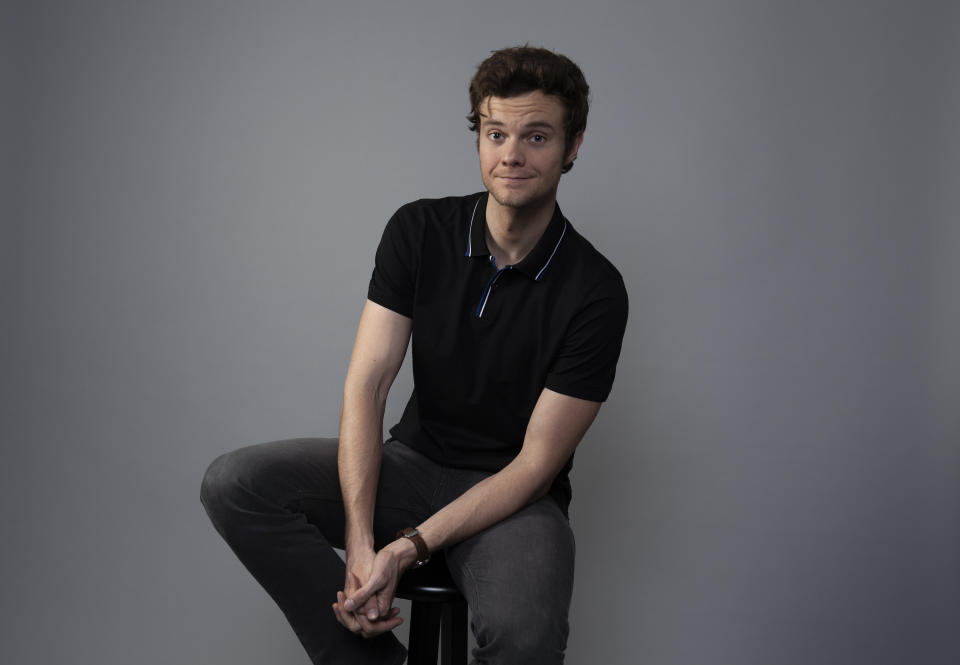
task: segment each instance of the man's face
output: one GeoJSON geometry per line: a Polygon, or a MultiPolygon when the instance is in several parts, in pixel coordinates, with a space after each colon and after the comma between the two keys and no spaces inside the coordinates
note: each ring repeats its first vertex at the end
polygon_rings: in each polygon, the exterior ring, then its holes
{"type": "Polygon", "coordinates": [[[552,203],[555,198],[562,167],[574,158],[582,141],[582,134],[577,136],[570,147],[566,149],[563,123],[564,111],[562,103],[558,98],[536,91],[509,98],[489,97],[480,105],[481,117],[478,150],[483,182],[496,202],[505,207],[521,209],[552,203]]]}

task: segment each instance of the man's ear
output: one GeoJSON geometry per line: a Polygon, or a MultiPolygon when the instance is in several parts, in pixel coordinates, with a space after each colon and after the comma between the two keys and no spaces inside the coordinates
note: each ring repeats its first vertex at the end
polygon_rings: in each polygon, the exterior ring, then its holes
{"type": "Polygon", "coordinates": [[[579,150],[582,144],[585,133],[581,132],[577,133],[573,139],[572,143],[564,161],[565,164],[570,164],[577,158],[579,150]]]}

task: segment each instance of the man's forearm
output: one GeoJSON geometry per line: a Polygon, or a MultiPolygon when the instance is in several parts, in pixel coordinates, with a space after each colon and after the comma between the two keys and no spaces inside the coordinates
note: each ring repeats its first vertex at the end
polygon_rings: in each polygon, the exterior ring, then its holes
{"type": "MultiPolygon", "coordinates": [[[[422,523],[418,528],[432,550],[441,549],[461,541],[504,519],[545,494],[553,478],[544,476],[542,469],[524,459],[522,454],[499,472],[483,480],[422,523]]],[[[382,431],[383,405],[373,399],[358,397],[351,399],[345,395],[341,416],[340,440],[338,466],[346,520],[345,537],[348,551],[352,546],[373,547],[372,524],[382,452],[382,431]]]]}
{"type": "Polygon", "coordinates": [[[341,412],[338,467],[346,521],[345,541],[348,550],[356,546],[373,548],[372,528],[374,508],[382,454],[382,425],[385,402],[372,393],[352,388],[348,383],[341,412]]]}
{"type": "Polygon", "coordinates": [[[382,426],[387,395],[404,357],[411,330],[411,320],[368,300],[362,313],[345,383],[340,422],[338,466],[346,520],[345,538],[348,551],[359,546],[373,548],[373,516],[382,452],[382,426]]]}
{"type": "Polygon", "coordinates": [[[457,543],[508,517],[544,495],[549,488],[552,477],[546,478],[542,471],[518,457],[505,468],[482,481],[426,520],[417,528],[432,551],[442,549],[457,543]]]}
{"type": "MultiPolygon", "coordinates": [[[[422,523],[418,528],[431,551],[442,549],[467,538],[514,513],[546,492],[550,481],[543,468],[518,457],[504,469],[482,481],[422,523]]],[[[399,538],[380,550],[376,556],[383,574],[376,573],[368,583],[353,593],[343,606],[349,612],[361,606],[374,594],[387,590],[383,600],[391,599],[397,577],[417,560],[417,550],[409,539],[399,538]]],[[[381,614],[387,610],[390,602],[385,602],[377,609],[381,614]]]]}
{"type": "Polygon", "coordinates": [[[544,388],[531,416],[521,452],[503,469],[479,483],[425,521],[419,528],[426,543],[433,550],[447,547],[461,541],[506,518],[547,493],[556,475],[570,457],[600,408],[600,403],[569,397],[544,388]]]}

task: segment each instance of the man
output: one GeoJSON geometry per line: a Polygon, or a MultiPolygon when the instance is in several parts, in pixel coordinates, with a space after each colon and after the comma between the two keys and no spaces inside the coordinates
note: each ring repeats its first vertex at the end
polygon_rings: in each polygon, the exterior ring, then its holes
{"type": "Polygon", "coordinates": [[[559,663],[563,660],[573,573],[573,537],[567,520],[573,452],[611,389],[626,320],[627,300],[620,274],[566,221],[555,201],[559,181],[577,157],[586,124],[589,91],[581,70],[565,57],[544,49],[522,47],[499,50],[481,64],[470,85],[471,130],[475,131],[485,193],[417,202],[402,207],[389,221],[380,244],[345,383],[339,438],[282,441],[243,448],[214,460],[204,479],[201,498],[217,529],[284,612],[314,663],[402,663],[406,653],[390,631],[402,621],[393,605],[393,592],[402,573],[442,549],[453,577],[470,604],[476,641],[475,663],[559,663]],[[387,395],[411,338],[415,390],[389,441],[382,443],[382,422],[387,395]],[[346,549],[346,568],[331,547],[346,549]]]}

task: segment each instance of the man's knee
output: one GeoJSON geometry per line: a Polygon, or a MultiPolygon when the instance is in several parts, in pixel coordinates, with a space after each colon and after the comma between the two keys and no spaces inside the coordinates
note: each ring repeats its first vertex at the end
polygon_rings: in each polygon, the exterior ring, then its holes
{"type": "Polygon", "coordinates": [[[337,439],[301,438],[258,444],[241,448],[217,457],[206,470],[201,486],[201,500],[211,517],[222,511],[249,510],[263,510],[272,511],[276,508],[290,508],[292,503],[298,501],[302,492],[307,491],[314,496],[325,496],[339,500],[339,483],[337,467],[337,439]]]}
{"type": "Polygon", "coordinates": [[[569,629],[568,616],[572,590],[575,549],[572,533],[564,516],[554,504],[545,501],[531,505],[483,533],[456,546],[448,553],[455,575],[464,589],[473,612],[473,623],[478,646],[477,662],[494,664],[531,663],[562,663],[569,629]]]}
{"type": "Polygon", "coordinates": [[[229,512],[243,503],[244,483],[253,470],[249,468],[250,459],[243,448],[220,455],[214,459],[206,469],[201,483],[200,494],[201,502],[211,519],[216,524],[229,512]]]}
{"type": "Polygon", "coordinates": [[[569,627],[566,607],[551,607],[538,603],[531,603],[522,607],[514,607],[495,616],[485,617],[483,626],[476,625],[479,662],[500,665],[506,665],[535,663],[545,665],[563,663],[569,627]]]}
{"type": "Polygon", "coordinates": [[[297,453],[298,440],[292,440],[248,446],[221,455],[212,461],[204,475],[201,485],[201,502],[214,522],[238,511],[261,511],[283,506],[296,492],[298,473],[302,473],[302,463],[298,463],[297,453]]]}

